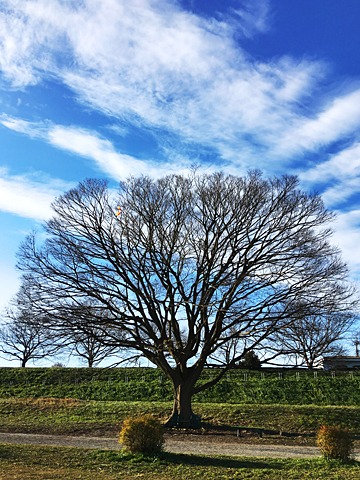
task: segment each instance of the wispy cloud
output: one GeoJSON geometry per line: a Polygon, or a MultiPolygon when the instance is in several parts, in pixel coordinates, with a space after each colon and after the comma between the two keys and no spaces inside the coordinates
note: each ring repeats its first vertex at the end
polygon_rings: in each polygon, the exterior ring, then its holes
{"type": "Polygon", "coordinates": [[[277,149],[280,153],[284,153],[290,155],[311,150],[315,150],[338,140],[341,138],[357,131],[360,125],[360,89],[356,89],[351,92],[331,100],[330,103],[312,118],[298,118],[293,124],[293,128],[288,129],[279,141],[277,149]]]}
{"type": "MultiPolygon", "coordinates": [[[[81,2],[36,0],[29,2],[3,0],[0,35],[1,69],[12,86],[32,84],[48,77],[59,79],[76,93],[78,101],[119,120],[125,119],[139,126],[165,130],[174,134],[183,145],[197,143],[203,147],[214,149],[224,162],[251,166],[256,160],[260,168],[279,155],[278,142],[280,130],[286,139],[300,126],[303,130],[301,137],[309,149],[307,119],[299,109],[298,104],[309,95],[323,73],[322,62],[279,58],[267,64],[250,59],[233,34],[242,29],[250,34],[267,31],[269,22],[268,1],[241,2],[228,18],[204,18],[181,9],[180,4],[167,0],[138,0],[130,2],[115,0],[85,0],[81,2]],[[259,144],[264,153],[259,160],[259,144]]],[[[286,151],[294,149],[290,143],[283,142],[281,161],[286,162],[286,151]]],[[[162,136],[158,134],[157,139],[161,148],[162,136]]],[[[321,117],[317,123],[327,122],[321,117]]],[[[354,117],[353,127],[358,124],[354,117]]]]}
{"type": "Polygon", "coordinates": [[[70,185],[60,180],[48,179],[31,176],[11,175],[4,169],[0,169],[0,210],[20,216],[41,221],[48,219],[52,214],[50,206],[54,199],[62,193],[66,189],[70,188],[70,185]]]}
{"type": "Polygon", "coordinates": [[[360,210],[356,209],[345,213],[338,212],[338,215],[334,225],[334,233],[332,243],[340,248],[342,252],[342,256],[344,260],[351,269],[352,271],[353,278],[360,278],[360,210]]]}
{"type": "Polygon", "coordinates": [[[234,8],[230,10],[230,13],[233,17],[237,30],[240,30],[245,37],[251,37],[260,32],[262,33],[269,30],[269,13],[270,9],[268,0],[247,0],[241,3],[241,8],[234,8]]]}
{"type": "Polygon", "coordinates": [[[149,159],[141,160],[126,154],[118,153],[111,142],[98,136],[95,132],[72,127],[55,126],[48,131],[48,139],[51,144],[75,154],[83,156],[95,161],[99,169],[115,180],[123,180],[133,175],[147,174],[156,178],[175,171],[178,172],[189,167],[189,163],[182,166],[178,163],[165,163],[160,165],[155,160],[149,159]]]}
{"type": "Polygon", "coordinates": [[[301,178],[310,182],[326,182],[330,180],[355,176],[360,175],[360,143],[357,142],[339,153],[332,156],[326,161],[302,173],[300,178],[301,178]]]}
{"type": "Polygon", "coordinates": [[[360,190],[360,143],[356,142],[324,161],[307,170],[302,171],[299,176],[301,181],[308,186],[314,184],[323,185],[324,191],[322,195],[324,200],[328,206],[336,207],[360,190]]]}
{"type": "Polygon", "coordinates": [[[110,141],[101,137],[96,132],[73,126],[69,126],[55,125],[49,122],[30,122],[4,115],[0,116],[0,124],[9,129],[27,136],[40,139],[54,146],[76,155],[90,159],[100,171],[104,172],[110,178],[117,180],[123,180],[132,175],[136,175],[147,174],[156,178],[172,172],[178,172],[185,171],[192,165],[186,159],[177,157],[176,161],[164,163],[160,165],[155,159],[149,159],[140,160],[132,156],[126,154],[118,153],[110,141]]]}

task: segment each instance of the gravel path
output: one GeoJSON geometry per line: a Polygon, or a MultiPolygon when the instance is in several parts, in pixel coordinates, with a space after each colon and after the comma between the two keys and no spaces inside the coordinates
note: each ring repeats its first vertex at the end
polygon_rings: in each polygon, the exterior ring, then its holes
{"type": "MultiPolygon", "coordinates": [[[[319,456],[319,451],[316,447],[304,446],[259,445],[248,444],[232,442],[210,442],[181,438],[167,437],[165,444],[165,451],[176,453],[182,453],[200,455],[217,455],[240,456],[263,457],[288,458],[306,458],[319,456]]],[[[115,438],[75,436],[46,435],[15,433],[0,433],[0,443],[30,444],[37,445],[48,445],[76,447],[95,449],[104,449],[119,450],[121,447],[115,438]]],[[[360,452],[357,452],[356,458],[360,460],[360,452]]]]}
{"type": "MultiPolygon", "coordinates": [[[[310,446],[298,446],[266,445],[250,444],[227,441],[208,441],[194,437],[187,437],[183,436],[179,438],[168,436],[165,442],[164,450],[168,452],[198,455],[206,455],[210,456],[217,455],[277,458],[312,458],[320,456],[318,448],[310,446]]],[[[43,445],[77,447],[93,449],[112,450],[120,450],[121,446],[118,442],[116,438],[104,437],[72,436],[49,435],[37,434],[11,433],[0,433],[0,443],[43,445]]],[[[360,450],[356,450],[354,457],[356,460],[360,461],[360,450]]]]}

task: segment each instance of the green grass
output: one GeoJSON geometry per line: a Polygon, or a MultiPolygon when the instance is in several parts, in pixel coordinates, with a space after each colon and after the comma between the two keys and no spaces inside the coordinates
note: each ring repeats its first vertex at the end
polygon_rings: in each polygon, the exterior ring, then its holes
{"type": "Polygon", "coordinates": [[[191,455],[162,454],[159,458],[151,458],[110,451],[95,451],[57,447],[40,447],[15,445],[0,445],[0,479],[13,480],[24,480],[77,479],[88,480],[99,479],[108,480],[119,479],[128,480],[136,478],[148,478],[154,480],[181,480],[200,479],[219,480],[252,479],[275,480],[287,479],[291,480],[300,479],[348,480],[360,478],[360,464],[356,462],[345,464],[334,462],[326,462],[322,459],[302,460],[217,457],[206,457],[191,455]]]}
{"type": "MultiPolygon", "coordinates": [[[[119,431],[123,419],[129,416],[136,416],[150,413],[161,419],[165,419],[171,412],[171,402],[118,402],[84,401],[69,399],[44,398],[20,399],[0,399],[0,431],[7,432],[21,432],[67,434],[114,435],[119,431]]],[[[314,434],[321,424],[338,425],[348,428],[353,434],[360,434],[360,407],[273,405],[253,405],[214,404],[194,403],[194,411],[202,416],[203,421],[212,425],[218,425],[258,427],[292,433],[314,434]]]]}
{"type": "Polygon", "coordinates": [[[112,451],[95,451],[57,447],[42,447],[14,445],[0,445],[0,480],[75,480],[79,479],[86,480],[100,479],[105,480],[144,478],[154,480],[188,480],[196,479],[219,480],[254,479],[279,480],[283,479],[290,480],[302,479],[321,480],[355,480],[360,478],[360,465],[357,461],[346,464],[335,462],[327,462],[321,459],[301,460],[283,459],[212,457],[172,454],[163,453],[159,458],[150,458],[112,451]]]}
{"type": "MultiPolygon", "coordinates": [[[[117,401],[160,401],[173,399],[171,385],[162,372],[153,368],[117,368],[107,369],[97,368],[93,369],[83,368],[0,368],[0,398],[20,397],[54,397],[63,398],[68,397],[86,400],[117,401]]],[[[305,370],[297,371],[291,369],[279,371],[269,369],[260,372],[238,370],[227,373],[224,379],[213,387],[194,396],[195,401],[201,403],[232,403],[283,404],[349,405],[360,405],[360,372],[327,372],[323,371],[313,372],[305,370]]],[[[199,382],[203,382],[214,375],[214,370],[205,370],[199,382]]]]}
{"type": "MultiPolygon", "coordinates": [[[[0,432],[101,435],[117,436],[124,418],[150,413],[163,420],[170,414],[172,406],[170,385],[155,369],[0,369],[0,432]]],[[[345,465],[320,459],[305,460],[211,457],[165,454],[158,458],[134,456],[121,452],[18,445],[0,445],[0,480],[86,480],[101,479],[105,480],[146,478],[152,480],[188,480],[205,478],[210,480],[265,479],[355,480],[360,478],[360,464],[356,462],[345,465]]],[[[203,421],[211,425],[255,427],[292,433],[314,434],[321,424],[338,425],[348,428],[353,434],[360,435],[360,376],[347,374],[334,378],[328,375],[319,378],[309,375],[297,376],[291,373],[284,379],[272,373],[267,377],[257,372],[251,373],[249,378],[244,372],[235,372],[212,389],[194,398],[194,412],[201,415],[203,421]],[[307,405],[312,398],[316,404],[307,405]]]]}

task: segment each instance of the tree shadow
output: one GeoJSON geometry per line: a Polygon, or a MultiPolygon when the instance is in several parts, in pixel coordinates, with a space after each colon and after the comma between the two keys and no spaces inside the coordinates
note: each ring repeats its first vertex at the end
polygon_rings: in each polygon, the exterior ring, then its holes
{"type": "MultiPolygon", "coordinates": [[[[253,457],[254,458],[239,458],[220,456],[216,457],[163,452],[160,457],[168,463],[186,465],[229,468],[254,469],[263,470],[261,469],[280,470],[288,468],[290,463],[296,461],[296,459],[284,458],[273,458],[269,459],[253,457]]],[[[356,460],[352,459],[347,462],[338,461],[327,461],[320,457],[312,459],[304,458],[305,463],[302,467],[309,469],[313,468],[314,462],[322,462],[329,467],[333,466],[354,467],[360,467],[360,462],[356,460]]]]}
{"type": "Polygon", "coordinates": [[[174,464],[201,466],[208,466],[228,468],[233,468],[266,469],[280,469],[283,467],[280,462],[276,462],[276,458],[268,461],[260,458],[247,459],[228,457],[215,457],[195,455],[183,454],[165,452],[160,456],[168,462],[174,464]]]}

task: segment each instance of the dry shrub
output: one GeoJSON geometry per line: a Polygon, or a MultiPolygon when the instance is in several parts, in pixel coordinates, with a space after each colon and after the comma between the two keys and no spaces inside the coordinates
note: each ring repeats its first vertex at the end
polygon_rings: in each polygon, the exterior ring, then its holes
{"type": "Polygon", "coordinates": [[[151,415],[143,415],[143,416],[125,419],[120,434],[119,443],[123,444],[126,449],[132,453],[140,453],[150,455],[159,453],[162,449],[164,441],[164,434],[163,427],[159,420],[158,420],[151,415]]]}
{"type": "Polygon", "coordinates": [[[323,456],[327,459],[335,459],[343,461],[349,461],[353,452],[353,442],[349,431],[336,426],[328,426],[324,425],[319,428],[317,435],[317,444],[323,456]]]}

